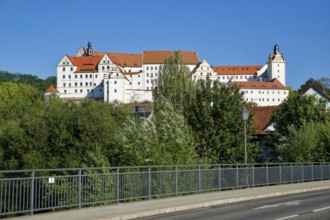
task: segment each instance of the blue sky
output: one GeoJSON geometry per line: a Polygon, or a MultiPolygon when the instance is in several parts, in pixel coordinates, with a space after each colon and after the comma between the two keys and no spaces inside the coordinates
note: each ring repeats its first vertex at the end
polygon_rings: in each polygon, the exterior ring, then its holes
{"type": "Polygon", "coordinates": [[[285,56],[287,64],[287,86],[297,89],[309,78],[318,79],[322,77],[330,77],[330,1],[326,0],[270,0],[134,0],[116,0],[70,1],[58,0],[54,1],[36,0],[0,0],[0,70],[32,74],[42,78],[56,75],[56,65],[65,54],[75,55],[81,45],[86,46],[89,34],[91,34],[94,50],[101,51],[131,53],[140,53],[144,50],[181,50],[196,51],[201,59],[207,59],[211,65],[262,65],[266,63],[268,54],[272,52],[274,43],[278,42],[281,51],[285,56]]]}

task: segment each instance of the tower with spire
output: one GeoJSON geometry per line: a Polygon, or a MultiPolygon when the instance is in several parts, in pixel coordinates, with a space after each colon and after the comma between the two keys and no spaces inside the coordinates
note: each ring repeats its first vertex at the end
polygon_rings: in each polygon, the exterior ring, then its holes
{"type": "Polygon", "coordinates": [[[92,56],[93,55],[93,51],[92,47],[91,38],[89,34],[89,40],[87,46],[88,46],[87,49],[87,56],[92,56]]]}
{"type": "Polygon", "coordinates": [[[286,73],[285,62],[286,62],[283,54],[281,53],[280,52],[279,46],[276,42],[273,49],[273,53],[269,55],[269,58],[267,63],[268,65],[267,75],[268,81],[270,81],[276,78],[277,79],[285,86],[286,84],[286,73]]]}

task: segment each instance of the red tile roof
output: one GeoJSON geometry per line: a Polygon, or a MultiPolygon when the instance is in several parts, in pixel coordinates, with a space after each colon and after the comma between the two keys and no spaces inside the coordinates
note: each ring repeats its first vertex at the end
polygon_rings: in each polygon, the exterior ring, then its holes
{"type": "Polygon", "coordinates": [[[263,66],[214,66],[213,68],[215,72],[217,72],[218,75],[252,75],[257,73],[262,67],[263,66]]]}
{"type": "Polygon", "coordinates": [[[48,87],[48,88],[44,90],[44,93],[59,93],[59,91],[53,86],[52,86],[48,87]]]}
{"type": "Polygon", "coordinates": [[[266,134],[267,132],[265,131],[270,124],[270,121],[273,111],[279,108],[279,106],[265,106],[261,107],[252,107],[248,108],[249,112],[254,115],[254,122],[257,128],[256,134],[266,134]]]}
{"type": "Polygon", "coordinates": [[[77,70],[75,71],[76,73],[87,72],[97,72],[98,70],[98,64],[101,60],[102,58],[102,56],[96,56],[92,55],[94,56],[81,56],[79,57],[67,56],[72,63],[76,66],[77,66],[77,70]]]}
{"type": "MultiPolygon", "coordinates": [[[[119,53],[105,52],[93,51],[93,56],[98,56],[103,57],[106,53],[109,57],[114,63],[123,67],[141,67],[142,65],[142,55],[140,54],[135,54],[119,53]]],[[[84,48],[85,53],[87,52],[86,48],[84,48]]]]}
{"type": "MultiPolygon", "coordinates": [[[[174,57],[175,53],[175,51],[144,51],[143,56],[143,63],[146,64],[163,64],[166,58],[173,57],[174,57]]],[[[196,52],[183,51],[179,51],[179,53],[185,64],[191,64],[196,65],[200,62],[198,56],[196,52]]]]}
{"type": "Polygon", "coordinates": [[[266,82],[241,82],[239,81],[233,82],[237,85],[242,89],[270,89],[283,90],[287,90],[287,86],[286,88],[278,79],[273,79],[272,81],[266,82]]]}

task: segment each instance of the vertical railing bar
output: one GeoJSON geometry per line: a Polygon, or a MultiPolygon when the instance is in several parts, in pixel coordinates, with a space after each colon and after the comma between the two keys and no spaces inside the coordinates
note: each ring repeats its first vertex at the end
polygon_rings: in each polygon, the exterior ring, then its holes
{"type": "Polygon", "coordinates": [[[312,163],[311,166],[312,169],[311,170],[312,181],[314,181],[314,163],[312,163]]]}
{"type": "Polygon", "coordinates": [[[222,185],[221,180],[221,164],[219,164],[218,167],[218,187],[221,192],[222,185]]]}
{"type": "Polygon", "coordinates": [[[252,178],[253,184],[252,182],[254,188],[255,186],[255,164],[253,164],[252,167],[252,178]]]}
{"type": "Polygon", "coordinates": [[[17,188],[16,193],[16,211],[20,211],[20,207],[19,207],[21,203],[21,183],[20,185],[21,180],[17,180],[16,185],[16,190],[17,188]],[[19,194],[18,192],[19,190],[19,194]]]}
{"type": "Polygon", "coordinates": [[[34,209],[34,183],[35,171],[32,171],[31,174],[31,185],[30,200],[30,215],[33,215],[34,209]]]}
{"type": "Polygon", "coordinates": [[[0,179],[0,213],[2,213],[2,204],[3,196],[2,198],[3,194],[3,183],[4,181],[0,179]]]}
{"type": "Polygon", "coordinates": [[[120,181],[119,183],[120,179],[119,174],[120,169],[119,171],[120,168],[117,168],[116,173],[117,179],[116,177],[117,182],[116,187],[116,200],[118,205],[119,203],[119,199],[120,185],[120,181]]]}
{"type": "Polygon", "coordinates": [[[267,163],[266,165],[266,184],[268,187],[269,183],[269,167],[267,163]]]}
{"type": "Polygon", "coordinates": [[[201,167],[199,164],[198,169],[198,193],[202,192],[201,191],[201,167]]]}
{"type": "Polygon", "coordinates": [[[282,184],[282,166],[283,165],[279,164],[280,174],[280,184],[282,184]]]}
{"type": "Polygon", "coordinates": [[[291,181],[293,184],[293,168],[292,164],[290,164],[291,168],[291,181]]]}
{"type": "Polygon", "coordinates": [[[321,180],[323,180],[323,167],[321,162],[320,165],[320,170],[321,176],[321,180]]]}
{"type": "Polygon", "coordinates": [[[150,201],[151,198],[151,168],[149,165],[148,170],[148,197],[150,201]]]}
{"type": "Polygon", "coordinates": [[[178,196],[178,167],[176,164],[175,169],[175,195],[178,196]]]}
{"type": "Polygon", "coordinates": [[[302,175],[302,182],[304,182],[304,170],[303,163],[301,163],[301,167],[302,175]]]}
{"type": "Polygon", "coordinates": [[[239,170],[237,169],[239,169],[237,164],[236,167],[236,187],[238,190],[239,186],[239,170]]]}
{"type": "Polygon", "coordinates": [[[80,168],[78,171],[78,208],[81,209],[81,183],[82,175],[81,177],[82,173],[82,171],[80,168]]]}

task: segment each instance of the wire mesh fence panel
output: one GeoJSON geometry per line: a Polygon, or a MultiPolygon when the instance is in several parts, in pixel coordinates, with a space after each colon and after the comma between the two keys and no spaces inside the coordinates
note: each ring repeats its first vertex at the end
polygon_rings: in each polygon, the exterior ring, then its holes
{"type": "Polygon", "coordinates": [[[238,173],[239,171],[239,187],[245,187],[252,186],[253,184],[253,169],[250,167],[246,167],[242,168],[239,168],[238,173]]]}
{"type": "Polygon", "coordinates": [[[292,166],[288,165],[283,165],[285,166],[281,166],[281,183],[288,183],[293,181],[292,178],[293,177],[292,170],[292,166]]]}
{"type": "Polygon", "coordinates": [[[296,165],[292,167],[293,176],[292,177],[293,182],[303,181],[304,179],[302,169],[304,167],[297,165],[296,165]]]}
{"type": "Polygon", "coordinates": [[[268,184],[276,184],[281,183],[281,174],[280,172],[282,171],[280,167],[277,166],[275,167],[268,166],[268,184]]]}
{"type": "Polygon", "coordinates": [[[151,196],[171,195],[176,194],[176,171],[170,170],[172,171],[153,171],[151,174],[151,196]]]}
{"type": "Polygon", "coordinates": [[[199,175],[198,170],[178,170],[178,193],[181,194],[185,193],[198,192],[199,188],[199,175]]]}
{"type": "Polygon", "coordinates": [[[303,172],[304,180],[308,181],[309,180],[313,180],[314,173],[313,168],[315,166],[311,165],[304,165],[303,168],[303,172]]]}
{"type": "Polygon", "coordinates": [[[119,195],[119,200],[127,200],[150,197],[149,196],[149,188],[148,183],[149,185],[148,176],[148,172],[134,172],[130,173],[120,173],[119,176],[119,183],[120,181],[119,190],[120,194],[119,195]]]}
{"type": "Polygon", "coordinates": [[[237,169],[235,168],[223,168],[221,171],[221,188],[224,189],[236,188],[237,186],[237,169]]]}
{"type": "Polygon", "coordinates": [[[267,167],[255,167],[254,170],[254,185],[266,185],[268,183],[267,172],[267,167]]]}
{"type": "Polygon", "coordinates": [[[330,165],[328,164],[326,165],[322,165],[321,164],[322,168],[323,179],[329,179],[330,177],[330,165]]]}
{"type": "Polygon", "coordinates": [[[81,178],[81,204],[90,204],[102,202],[109,202],[116,201],[116,188],[117,178],[116,174],[112,173],[107,173],[109,174],[90,174],[82,175],[81,178]]]}
{"type": "Polygon", "coordinates": [[[217,169],[204,169],[202,170],[201,171],[201,189],[202,191],[213,190],[218,189],[219,185],[219,173],[217,169]]]}
{"type": "Polygon", "coordinates": [[[314,180],[317,180],[321,179],[321,166],[319,165],[313,165],[313,170],[314,180]]]}

